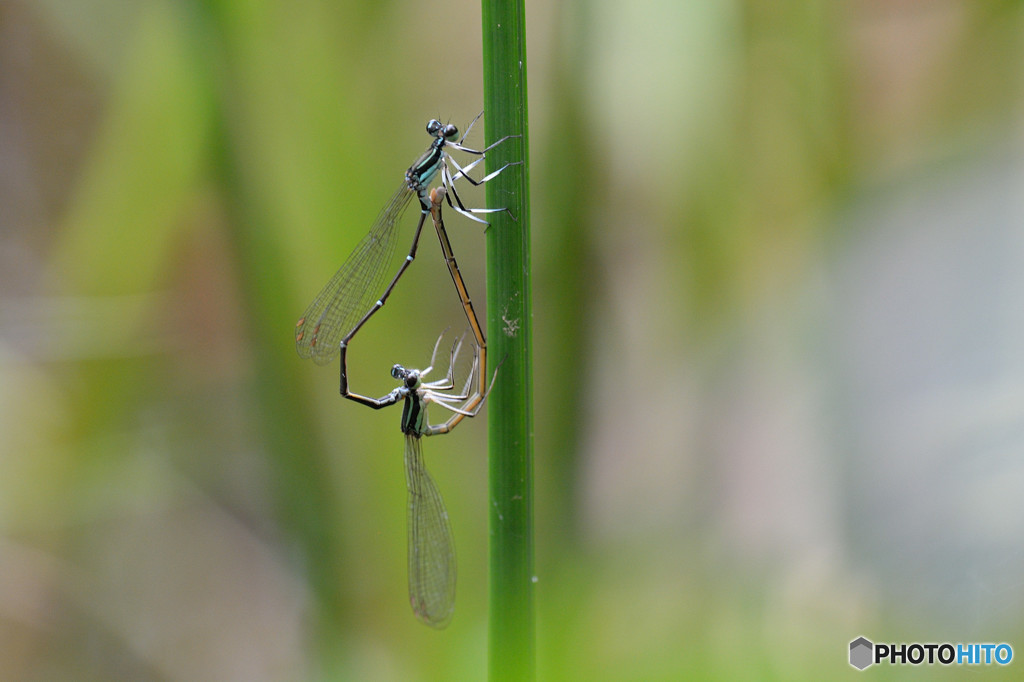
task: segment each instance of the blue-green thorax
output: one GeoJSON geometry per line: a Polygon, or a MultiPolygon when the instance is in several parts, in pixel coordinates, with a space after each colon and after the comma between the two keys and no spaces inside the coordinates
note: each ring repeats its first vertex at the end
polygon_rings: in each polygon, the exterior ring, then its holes
{"type": "Polygon", "coordinates": [[[393,377],[402,381],[404,385],[398,389],[404,400],[401,427],[402,432],[407,435],[422,436],[427,428],[427,415],[426,404],[422,397],[420,389],[422,383],[419,370],[409,370],[399,365],[395,365],[391,372],[393,377]]]}

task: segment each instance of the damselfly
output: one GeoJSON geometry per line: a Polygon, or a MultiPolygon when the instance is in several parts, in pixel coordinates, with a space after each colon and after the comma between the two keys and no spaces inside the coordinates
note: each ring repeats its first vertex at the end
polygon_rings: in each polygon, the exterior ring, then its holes
{"type": "Polygon", "coordinates": [[[381,398],[375,399],[349,391],[347,372],[347,339],[339,344],[341,356],[340,393],[347,398],[378,409],[404,401],[401,429],[405,437],[405,465],[408,496],[408,574],[410,603],[417,617],[432,627],[444,628],[450,620],[454,607],[456,576],[456,564],[453,539],[449,520],[441,495],[425,467],[421,445],[421,437],[449,433],[463,418],[476,416],[490,390],[486,377],[486,341],[450,245],[443,223],[440,207],[447,190],[442,185],[430,193],[432,217],[448,267],[474,336],[472,368],[460,392],[455,394],[455,365],[466,335],[457,339],[450,352],[448,369],[444,378],[433,382],[423,382],[424,377],[433,370],[437,351],[444,334],[435,343],[429,366],[424,370],[408,369],[396,363],[391,370],[392,376],[403,384],[381,398]],[[428,422],[427,409],[432,402],[453,413],[444,423],[433,425],[428,422]]]}
{"type": "Polygon", "coordinates": [[[506,211],[506,208],[466,208],[456,192],[454,182],[462,176],[473,185],[485,184],[515,162],[504,166],[476,181],[467,173],[482,161],[486,152],[513,136],[505,136],[480,151],[466,147],[461,144],[480,114],[460,139],[456,126],[431,119],[426,126],[428,134],[435,138],[428,149],[406,172],[405,181],[381,211],[369,232],[309,306],[296,325],[295,337],[298,354],[319,364],[329,363],[338,351],[340,342],[349,340],[385,302],[406,269],[415,258],[419,237],[426,217],[430,211],[429,184],[440,171],[442,186],[447,187],[446,200],[454,210],[480,223],[488,223],[475,215],[506,211]],[[393,256],[398,232],[396,225],[414,195],[419,199],[421,212],[408,255],[386,288],[380,293],[388,264],[393,256]],[[450,148],[481,157],[462,168],[449,153],[450,148]]]}
{"type": "Polygon", "coordinates": [[[347,398],[378,409],[403,401],[401,429],[405,437],[405,465],[408,496],[408,575],[410,603],[417,617],[434,628],[446,627],[454,608],[456,573],[456,564],[451,527],[441,495],[425,467],[421,445],[422,437],[448,433],[465,417],[475,417],[487,395],[479,391],[481,369],[479,348],[474,344],[473,365],[468,378],[459,393],[455,394],[454,366],[463,344],[462,336],[455,342],[450,353],[448,370],[444,378],[431,382],[423,380],[433,369],[437,350],[444,335],[435,344],[430,365],[424,369],[408,369],[396,363],[390,375],[401,382],[400,386],[381,398],[372,398],[351,392],[348,386],[346,366],[347,346],[341,346],[341,394],[347,398]],[[435,404],[453,413],[447,421],[434,425],[428,422],[427,409],[430,404],[435,404]]]}

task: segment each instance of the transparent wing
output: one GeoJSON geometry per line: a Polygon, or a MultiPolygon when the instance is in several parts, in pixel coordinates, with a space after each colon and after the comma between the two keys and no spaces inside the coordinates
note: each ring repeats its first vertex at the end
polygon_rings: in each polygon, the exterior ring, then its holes
{"type": "Polygon", "coordinates": [[[393,257],[398,232],[395,228],[414,194],[404,182],[381,211],[370,231],[355,248],[348,258],[308,307],[296,325],[295,335],[297,352],[301,358],[311,358],[318,364],[327,364],[338,354],[340,342],[373,306],[383,291],[387,268],[393,257]]]}
{"type": "Polygon", "coordinates": [[[408,570],[410,602],[417,617],[432,627],[443,628],[448,624],[454,609],[456,570],[453,538],[449,521],[441,496],[424,465],[420,437],[406,434],[405,460],[408,495],[408,570]]]}

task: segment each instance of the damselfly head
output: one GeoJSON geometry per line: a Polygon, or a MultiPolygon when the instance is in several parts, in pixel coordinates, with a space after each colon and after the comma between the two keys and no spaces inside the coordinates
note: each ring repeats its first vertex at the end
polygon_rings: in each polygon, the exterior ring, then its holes
{"type": "Polygon", "coordinates": [[[407,369],[396,363],[391,370],[392,377],[403,382],[406,387],[410,389],[416,388],[420,382],[420,371],[415,369],[407,369]]]}

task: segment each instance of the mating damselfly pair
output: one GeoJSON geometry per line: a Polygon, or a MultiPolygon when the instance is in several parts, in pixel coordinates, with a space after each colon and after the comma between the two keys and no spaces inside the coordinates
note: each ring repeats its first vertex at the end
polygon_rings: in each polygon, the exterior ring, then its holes
{"type": "Polygon", "coordinates": [[[466,208],[454,185],[462,177],[475,186],[485,184],[515,162],[506,165],[477,180],[469,175],[491,149],[514,136],[506,136],[478,151],[462,144],[480,115],[476,117],[461,138],[456,126],[429,120],[426,130],[434,139],[428,149],[406,172],[404,182],[381,211],[370,230],[296,323],[295,340],[299,355],[324,365],[340,354],[340,392],[344,397],[376,409],[403,402],[401,429],[405,437],[405,465],[408,500],[408,557],[409,599],[415,614],[426,624],[440,628],[448,624],[454,608],[456,569],[451,528],[441,495],[425,467],[421,447],[421,437],[449,433],[463,418],[477,415],[490,389],[487,374],[486,339],[453,253],[442,219],[442,205],[446,202],[455,211],[481,224],[488,223],[477,215],[508,211],[504,208],[466,208]],[[465,341],[465,333],[452,344],[444,379],[423,381],[433,368],[444,333],[436,341],[428,368],[410,370],[396,363],[390,373],[401,385],[381,398],[372,398],[349,391],[347,363],[348,348],[355,335],[383,305],[415,257],[421,232],[428,215],[432,218],[443,255],[471,331],[473,362],[465,383],[457,389],[454,368],[465,341]],[[385,287],[387,268],[394,255],[400,218],[415,195],[421,208],[409,253],[385,287]],[[427,419],[427,408],[433,403],[452,413],[446,421],[432,425],[427,419]],[[479,157],[461,167],[448,150],[456,150],[479,157]],[[431,190],[430,183],[439,175],[441,184],[431,190]]]}

